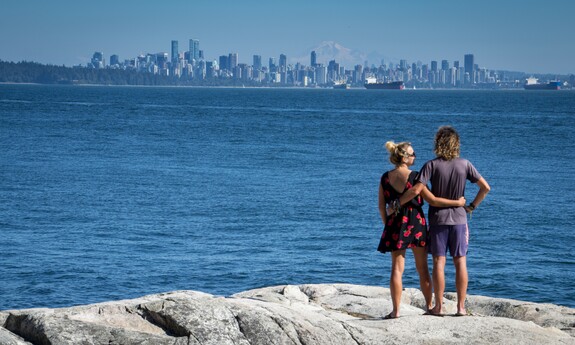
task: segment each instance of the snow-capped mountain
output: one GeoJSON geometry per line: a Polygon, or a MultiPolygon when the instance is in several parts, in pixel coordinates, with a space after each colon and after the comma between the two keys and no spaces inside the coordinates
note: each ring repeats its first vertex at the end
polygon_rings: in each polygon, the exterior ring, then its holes
{"type": "Polygon", "coordinates": [[[346,67],[348,69],[352,69],[356,64],[364,65],[367,60],[370,65],[373,64],[379,65],[383,57],[380,53],[374,52],[367,54],[360,51],[347,48],[336,42],[332,41],[323,41],[315,47],[309,49],[306,55],[292,58],[290,62],[295,63],[299,62],[305,65],[310,65],[310,55],[312,51],[315,51],[317,56],[317,62],[326,65],[332,60],[334,60],[341,65],[346,67]]]}

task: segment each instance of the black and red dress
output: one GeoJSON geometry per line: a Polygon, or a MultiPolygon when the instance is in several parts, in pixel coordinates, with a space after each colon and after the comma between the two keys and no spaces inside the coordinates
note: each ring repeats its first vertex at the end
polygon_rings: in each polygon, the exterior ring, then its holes
{"type": "MultiPolygon", "coordinates": [[[[383,253],[398,250],[417,247],[426,247],[428,240],[428,231],[425,216],[422,208],[423,202],[421,196],[417,196],[406,204],[402,206],[399,213],[389,215],[377,250],[383,253]]],[[[387,206],[394,200],[399,198],[414,185],[417,172],[412,171],[409,176],[404,190],[400,192],[396,191],[390,183],[388,172],[384,173],[380,181],[387,206]]]]}

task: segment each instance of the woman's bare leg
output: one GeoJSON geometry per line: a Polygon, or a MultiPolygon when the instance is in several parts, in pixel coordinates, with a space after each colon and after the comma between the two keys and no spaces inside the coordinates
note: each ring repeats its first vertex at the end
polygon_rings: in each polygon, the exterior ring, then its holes
{"type": "Polygon", "coordinates": [[[420,287],[425,299],[427,310],[432,309],[432,284],[428,264],[428,256],[427,249],[423,247],[416,247],[412,249],[414,255],[416,267],[419,275],[420,287]]]}
{"type": "Polygon", "coordinates": [[[402,290],[402,276],[404,269],[405,254],[406,250],[399,250],[391,252],[392,262],[390,282],[390,289],[392,300],[393,306],[393,310],[390,317],[399,317],[399,312],[401,300],[402,290]]]}

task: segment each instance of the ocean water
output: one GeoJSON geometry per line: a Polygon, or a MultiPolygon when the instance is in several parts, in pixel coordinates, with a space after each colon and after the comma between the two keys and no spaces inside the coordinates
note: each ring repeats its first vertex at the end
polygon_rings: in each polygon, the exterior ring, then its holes
{"type": "MultiPolygon", "coordinates": [[[[554,303],[575,308],[575,208],[575,91],[419,91],[187,88],[0,85],[0,309],[70,306],[185,289],[223,295],[275,284],[344,283],[389,286],[390,257],[375,251],[383,228],[377,209],[377,193],[380,174],[392,168],[383,145],[388,140],[411,141],[417,154],[414,170],[433,157],[433,136],[439,125],[455,125],[462,137],[462,156],[471,160],[493,189],[470,220],[469,294],[554,303]]],[[[419,287],[412,257],[409,253],[404,278],[404,287],[419,287]]],[[[446,291],[454,291],[453,267],[448,264],[446,291]]],[[[478,188],[470,184],[465,195],[471,201],[478,188]]]]}

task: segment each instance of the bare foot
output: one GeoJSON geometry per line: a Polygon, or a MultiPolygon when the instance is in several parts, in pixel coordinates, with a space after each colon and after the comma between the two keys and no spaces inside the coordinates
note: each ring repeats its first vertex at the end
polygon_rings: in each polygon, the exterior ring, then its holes
{"type": "Polygon", "coordinates": [[[394,313],[393,311],[391,312],[385,316],[384,315],[383,320],[394,319],[399,318],[399,316],[397,312],[394,313]]]}
{"type": "Polygon", "coordinates": [[[435,308],[428,309],[428,310],[425,314],[425,315],[429,315],[442,317],[443,315],[441,309],[439,308],[433,307],[435,308]]]}
{"type": "Polygon", "coordinates": [[[455,315],[456,316],[467,316],[467,313],[465,309],[459,309],[455,315]]]}

